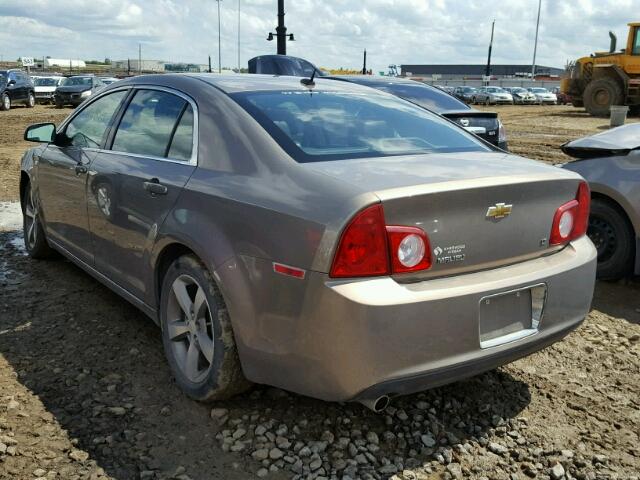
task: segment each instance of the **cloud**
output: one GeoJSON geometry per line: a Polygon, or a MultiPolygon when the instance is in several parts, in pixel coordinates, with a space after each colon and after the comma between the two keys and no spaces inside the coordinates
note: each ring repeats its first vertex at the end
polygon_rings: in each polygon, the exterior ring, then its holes
{"type": "MultiPolygon", "coordinates": [[[[297,41],[288,43],[288,53],[304,57],[323,67],[361,67],[363,48],[368,51],[368,65],[376,71],[384,71],[389,64],[416,63],[485,63],[491,22],[497,20],[492,63],[531,63],[538,0],[369,0],[360,2],[351,0],[285,0],[287,28],[297,41]]],[[[154,59],[206,63],[208,54],[217,62],[218,35],[217,3],[212,0],[34,0],[27,2],[0,0],[0,43],[4,57],[38,56],[124,59],[137,57],[138,44],[142,44],[143,57],[154,59]]],[[[562,67],[567,60],[608,48],[608,29],[617,33],[621,46],[626,38],[627,22],[638,20],[629,16],[640,9],[640,0],[543,0],[537,64],[562,67]]],[[[276,29],[276,0],[240,0],[241,62],[244,67],[248,59],[258,54],[275,53],[275,42],[266,42],[267,33],[276,29]]],[[[223,66],[234,67],[237,63],[238,0],[223,0],[220,5],[223,66]]]]}

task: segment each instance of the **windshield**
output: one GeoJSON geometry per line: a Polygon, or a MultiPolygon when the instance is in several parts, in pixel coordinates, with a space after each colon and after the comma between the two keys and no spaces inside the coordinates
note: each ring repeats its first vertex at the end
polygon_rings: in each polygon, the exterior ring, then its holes
{"type": "Polygon", "coordinates": [[[63,85],[66,86],[92,85],[92,78],[90,77],[69,77],[64,80],[63,85]]]}
{"type": "Polygon", "coordinates": [[[430,112],[395,97],[368,93],[312,91],[264,91],[232,94],[233,98],[255,118],[284,149],[298,162],[308,162],[424,153],[447,152],[488,151],[486,147],[472,135],[430,112]]]}
{"type": "Polygon", "coordinates": [[[465,87],[461,90],[465,93],[472,93],[476,91],[476,89],[472,87],[465,87]]]}
{"type": "Polygon", "coordinates": [[[549,93],[547,89],[545,88],[532,88],[531,91],[535,93],[549,93]]]}
{"type": "Polygon", "coordinates": [[[527,92],[524,88],[518,87],[514,87],[516,88],[512,88],[511,92],[514,93],[527,93],[527,92]]]}
{"type": "Polygon", "coordinates": [[[450,95],[429,87],[418,84],[414,85],[402,83],[385,84],[381,83],[379,84],[369,84],[374,88],[387,92],[417,104],[423,107],[438,113],[443,111],[452,110],[466,110],[470,107],[450,95]]]}
{"type": "Polygon", "coordinates": [[[59,79],[55,78],[36,78],[34,81],[34,85],[37,86],[45,86],[49,87],[53,86],[57,86],[59,82],[59,79]]]}
{"type": "Polygon", "coordinates": [[[507,93],[506,91],[499,87],[489,87],[486,89],[488,92],[495,93],[507,93]]]}

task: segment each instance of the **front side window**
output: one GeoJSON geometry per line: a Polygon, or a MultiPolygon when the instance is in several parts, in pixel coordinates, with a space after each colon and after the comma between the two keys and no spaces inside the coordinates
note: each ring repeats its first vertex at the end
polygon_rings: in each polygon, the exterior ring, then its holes
{"type": "Polygon", "coordinates": [[[66,145],[81,147],[100,148],[104,139],[105,134],[119,105],[126,95],[128,91],[118,91],[102,97],[91,103],[70,121],[65,130],[66,145]]]}
{"type": "MultiPolygon", "coordinates": [[[[172,138],[177,133],[180,138],[184,138],[190,126],[181,123],[180,121],[183,117],[186,123],[189,119],[182,114],[187,110],[188,103],[180,97],[167,92],[152,90],[138,90],[128,106],[117,130],[112,147],[114,151],[164,158],[168,156],[172,138]],[[180,127],[180,133],[175,131],[180,127]]],[[[174,151],[184,155],[184,145],[176,146],[174,151]]]]}
{"type": "Polygon", "coordinates": [[[396,97],[371,93],[312,91],[268,91],[264,92],[247,92],[232,94],[233,98],[254,117],[297,162],[305,162],[442,152],[488,151],[486,147],[472,135],[424,109],[396,97]]]}
{"type": "Polygon", "coordinates": [[[640,27],[636,27],[635,30],[635,34],[632,53],[634,55],[640,55],[640,27]]]}

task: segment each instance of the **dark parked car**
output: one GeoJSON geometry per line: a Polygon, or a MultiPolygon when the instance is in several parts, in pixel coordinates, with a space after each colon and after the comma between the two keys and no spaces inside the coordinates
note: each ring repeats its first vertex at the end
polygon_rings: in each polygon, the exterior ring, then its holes
{"type": "Polygon", "coordinates": [[[504,127],[498,118],[497,113],[481,111],[473,109],[453,96],[434,87],[415,81],[397,77],[380,77],[362,75],[358,76],[333,76],[328,78],[360,84],[393,94],[443,116],[447,118],[503,150],[507,150],[507,139],[504,127]]]}
{"type": "Polygon", "coordinates": [[[589,205],[588,186],[578,174],[499,151],[438,115],[392,95],[345,82],[318,79],[312,85],[298,77],[186,74],[141,76],[116,82],[82,105],[56,129],[53,124],[32,125],[25,133],[25,139],[45,143],[28,151],[22,159],[20,184],[26,248],[31,257],[44,257],[54,248],[160,323],[165,352],[178,385],[190,396],[201,401],[227,397],[246,389],[249,380],[332,401],[359,401],[379,412],[392,396],[410,393],[489,370],[558,341],[580,324],[590,307],[595,279],[596,250],[585,234],[589,205]]]}
{"type": "Polygon", "coordinates": [[[86,75],[80,75],[66,78],[60,86],[56,88],[54,96],[55,104],[57,108],[61,108],[65,105],[71,105],[75,107],[79,105],[91,96],[106,86],[101,81],[98,77],[86,75]]]}
{"type": "Polygon", "coordinates": [[[35,93],[33,81],[25,72],[18,70],[0,70],[0,110],[9,110],[11,106],[17,103],[22,103],[31,109],[35,104],[35,93]]]}
{"type": "Polygon", "coordinates": [[[472,103],[473,97],[476,91],[475,87],[465,86],[460,86],[455,88],[453,95],[460,100],[466,103],[472,103]]]}
{"type": "Polygon", "coordinates": [[[633,123],[566,143],[561,147],[564,153],[575,158],[573,162],[565,163],[562,167],[580,174],[589,182],[592,194],[591,210],[589,219],[588,234],[598,251],[598,277],[605,279],[618,279],[632,273],[640,274],[640,123],[633,123]]]}
{"type": "Polygon", "coordinates": [[[572,104],[572,97],[568,94],[561,91],[560,87],[553,87],[552,91],[556,96],[558,105],[563,105],[572,104]]]}

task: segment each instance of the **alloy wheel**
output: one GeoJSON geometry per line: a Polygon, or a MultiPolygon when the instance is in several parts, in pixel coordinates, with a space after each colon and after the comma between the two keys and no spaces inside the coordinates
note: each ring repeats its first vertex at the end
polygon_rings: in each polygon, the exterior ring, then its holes
{"type": "Polygon", "coordinates": [[[178,367],[188,380],[195,383],[202,382],[207,376],[212,367],[214,355],[214,334],[210,308],[203,287],[190,275],[182,274],[173,281],[169,295],[167,307],[167,331],[174,357],[178,367]]]}
{"type": "Polygon", "coordinates": [[[30,250],[34,248],[36,244],[38,223],[38,217],[37,210],[33,195],[33,192],[30,187],[26,197],[25,209],[24,213],[25,215],[25,242],[30,250]]]}
{"type": "Polygon", "coordinates": [[[4,95],[3,98],[3,102],[4,108],[5,110],[9,110],[11,105],[11,103],[10,99],[8,95],[4,95]]]}

